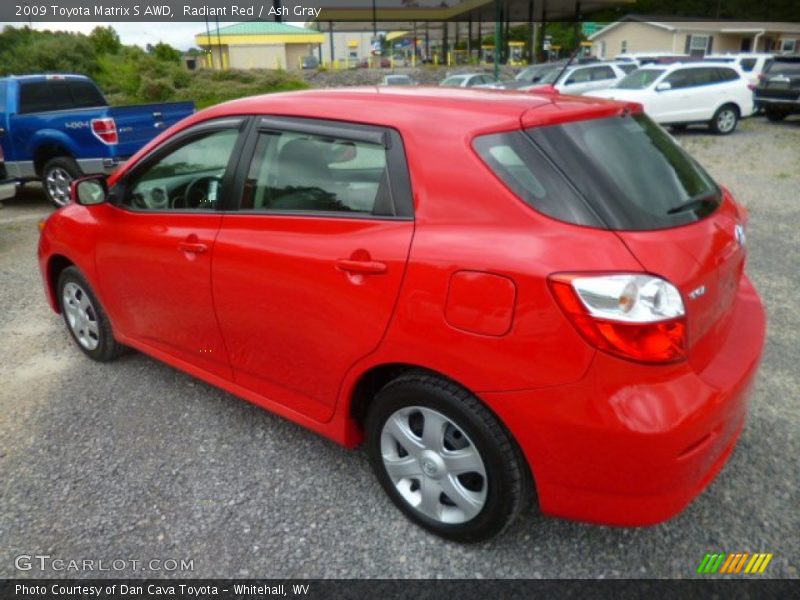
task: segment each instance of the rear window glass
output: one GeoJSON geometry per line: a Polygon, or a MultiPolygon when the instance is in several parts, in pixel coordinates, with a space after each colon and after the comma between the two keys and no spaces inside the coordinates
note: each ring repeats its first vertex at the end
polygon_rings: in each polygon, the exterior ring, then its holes
{"type": "Polygon", "coordinates": [[[651,85],[664,73],[664,69],[638,69],[629,74],[620,81],[616,86],[618,89],[645,89],[651,85]]]}
{"type": "Polygon", "coordinates": [[[771,75],[785,74],[800,75],[800,60],[796,61],[773,61],[767,66],[766,71],[771,75]]]}
{"type": "Polygon", "coordinates": [[[652,230],[690,223],[706,217],[716,209],[721,199],[720,191],[712,179],[673,139],[667,132],[643,114],[574,122],[526,130],[535,143],[571,181],[584,199],[589,203],[610,229],[627,230],[652,230]]]}
{"type": "Polygon", "coordinates": [[[536,210],[556,219],[580,225],[600,226],[596,216],[563,176],[554,167],[551,163],[522,131],[514,132],[487,135],[476,138],[473,145],[477,153],[497,176],[521,199],[536,210]]]}

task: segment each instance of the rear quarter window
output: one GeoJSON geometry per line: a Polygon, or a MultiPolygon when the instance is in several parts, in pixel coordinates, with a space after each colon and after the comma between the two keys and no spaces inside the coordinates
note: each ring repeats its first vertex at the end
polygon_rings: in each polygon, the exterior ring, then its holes
{"type": "Polygon", "coordinates": [[[512,192],[532,208],[546,215],[559,220],[580,225],[597,226],[601,223],[588,205],[576,192],[569,182],[558,171],[541,151],[535,147],[522,131],[486,135],[476,138],[473,144],[474,149],[489,168],[512,192]]]}

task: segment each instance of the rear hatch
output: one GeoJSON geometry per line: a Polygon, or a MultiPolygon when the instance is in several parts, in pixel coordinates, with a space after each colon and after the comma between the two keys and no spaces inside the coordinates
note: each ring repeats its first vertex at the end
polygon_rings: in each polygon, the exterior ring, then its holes
{"type": "Polygon", "coordinates": [[[769,62],[760,78],[760,82],[755,92],[756,98],[764,98],[795,101],[800,97],[800,57],[777,57],[769,62]]]}
{"type": "Polygon", "coordinates": [[[698,370],[704,367],[727,335],[732,309],[745,262],[743,212],[724,189],[720,188],[698,163],[687,154],[665,130],[640,113],[625,112],[621,115],[526,129],[529,139],[548,156],[596,214],[599,226],[614,231],[646,271],[666,279],[679,289],[685,303],[690,363],[698,370]]]}

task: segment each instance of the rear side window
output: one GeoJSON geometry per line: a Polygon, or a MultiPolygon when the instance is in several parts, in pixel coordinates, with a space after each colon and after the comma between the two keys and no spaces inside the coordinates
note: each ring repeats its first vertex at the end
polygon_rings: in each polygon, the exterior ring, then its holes
{"type": "Polygon", "coordinates": [[[738,73],[732,69],[720,68],[716,69],[717,73],[718,80],[722,82],[737,81],[740,77],[738,73]]]}
{"type": "Polygon", "coordinates": [[[94,84],[88,81],[69,81],[68,85],[72,98],[74,108],[83,108],[101,106],[106,106],[107,102],[94,84]]]}
{"type": "Polygon", "coordinates": [[[591,77],[593,81],[602,80],[613,79],[616,77],[614,71],[610,67],[605,66],[601,67],[596,67],[591,70],[591,77]]]}
{"type": "Polygon", "coordinates": [[[610,230],[653,230],[686,224],[703,219],[714,211],[721,201],[721,192],[709,175],[661,128],[644,115],[635,115],[589,120],[527,130],[530,137],[536,144],[571,181],[582,197],[586,199],[610,230]]]}
{"type": "Polygon", "coordinates": [[[107,103],[100,92],[94,84],[88,81],[66,80],[47,80],[43,81],[21,83],[20,92],[20,113],[31,113],[101,106],[106,106],[107,103]]]}
{"type": "Polygon", "coordinates": [[[492,171],[499,178],[521,199],[534,209],[556,219],[580,225],[598,226],[599,222],[589,207],[551,163],[523,132],[515,132],[486,135],[476,138],[473,144],[475,150],[492,171]]]}

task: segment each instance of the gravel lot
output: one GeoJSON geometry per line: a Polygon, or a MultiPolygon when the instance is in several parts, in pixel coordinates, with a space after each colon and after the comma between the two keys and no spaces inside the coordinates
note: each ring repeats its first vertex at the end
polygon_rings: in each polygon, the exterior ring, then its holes
{"type": "MultiPolygon", "coordinates": [[[[528,515],[502,537],[481,546],[461,546],[439,540],[407,522],[385,496],[372,476],[364,453],[345,450],[305,430],[135,352],[108,366],[93,363],[74,348],[60,319],[46,305],[35,260],[38,218],[50,212],[38,187],[30,186],[0,211],[0,533],[0,577],[43,576],[36,571],[16,572],[13,558],[20,554],[46,554],[65,559],[194,559],[194,570],[181,575],[203,577],[690,577],[706,551],[762,551],[776,554],[765,576],[797,578],[800,565],[800,495],[798,489],[800,446],[800,312],[796,299],[800,258],[800,119],[777,124],[751,118],[734,135],[719,139],[698,128],[679,135],[679,140],[750,209],[750,272],[765,300],[770,321],[767,346],[746,429],[730,462],[709,489],[678,517],[662,525],[640,529],[608,528],[528,515]]],[[[160,575],[126,570],[119,575],[160,575]]]]}

